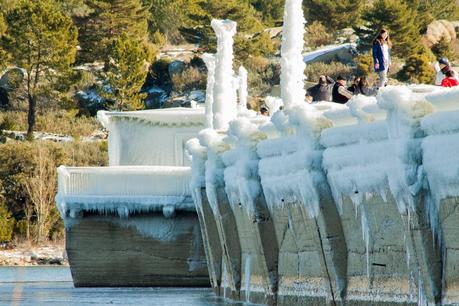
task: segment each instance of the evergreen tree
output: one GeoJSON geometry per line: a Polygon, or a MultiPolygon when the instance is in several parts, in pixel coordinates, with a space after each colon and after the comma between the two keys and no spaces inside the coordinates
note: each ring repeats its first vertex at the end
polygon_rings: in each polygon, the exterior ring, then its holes
{"type": "Polygon", "coordinates": [[[275,26],[277,22],[281,22],[283,17],[283,12],[284,8],[285,0],[251,0],[252,5],[260,14],[261,12],[262,20],[266,25],[275,26]]]}
{"type": "Polygon", "coordinates": [[[22,68],[26,71],[26,88],[29,106],[28,111],[28,137],[31,137],[34,130],[38,95],[46,88],[52,87],[57,81],[57,76],[68,70],[75,59],[77,40],[77,31],[70,18],[62,14],[56,2],[52,0],[37,0],[35,1],[24,1],[6,14],[7,31],[1,40],[2,47],[9,53],[12,64],[22,68]]]}
{"type": "Polygon", "coordinates": [[[180,42],[183,38],[183,33],[180,31],[185,28],[197,25],[198,24],[191,19],[200,20],[205,14],[199,3],[205,0],[144,0],[145,4],[149,6],[150,15],[149,20],[150,32],[153,33],[159,31],[165,35],[170,42],[180,42]]]}
{"type": "Polygon", "coordinates": [[[425,33],[429,24],[435,20],[445,19],[450,20],[454,20],[456,11],[458,9],[458,5],[456,1],[446,0],[418,0],[414,1],[404,0],[409,4],[413,4],[417,5],[418,14],[417,21],[420,28],[421,33],[425,33]]]}
{"type": "Polygon", "coordinates": [[[407,60],[405,65],[402,70],[398,74],[398,79],[405,82],[429,84],[432,83],[435,74],[430,64],[429,56],[424,52],[424,53],[415,54],[410,56],[407,60]]]}
{"type": "Polygon", "coordinates": [[[111,45],[108,50],[109,58],[106,76],[107,81],[111,88],[110,93],[105,94],[116,101],[116,109],[121,110],[135,110],[143,108],[143,104],[142,99],[146,96],[139,92],[146,79],[148,67],[146,60],[145,50],[137,44],[136,40],[130,38],[125,34],[121,34],[111,45]]]}
{"type": "Polygon", "coordinates": [[[318,21],[325,25],[328,29],[334,31],[348,27],[354,26],[358,23],[361,12],[364,6],[365,0],[341,0],[337,1],[323,0],[304,0],[303,5],[305,10],[306,20],[310,22],[318,21]]]}
{"type": "Polygon", "coordinates": [[[380,30],[384,28],[389,31],[393,44],[392,54],[401,58],[406,58],[421,51],[422,47],[420,40],[419,28],[416,21],[417,11],[415,8],[411,7],[405,3],[398,0],[377,0],[363,12],[362,17],[363,25],[355,28],[356,32],[359,37],[359,48],[362,50],[370,50],[373,42],[380,30]]]}
{"type": "Polygon", "coordinates": [[[141,0],[86,0],[86,3],[92,11],[87,17],[74,17],[79,30],[79,42],[81,49],[78,55],[78,62],[106,61],[108,57],[107,51],[109,46],[121,35],[125,33],[132,39],[134,39],[146,49],[153,50],[153,46],[148,41],[148,9],[142,4],[141,0]]]}

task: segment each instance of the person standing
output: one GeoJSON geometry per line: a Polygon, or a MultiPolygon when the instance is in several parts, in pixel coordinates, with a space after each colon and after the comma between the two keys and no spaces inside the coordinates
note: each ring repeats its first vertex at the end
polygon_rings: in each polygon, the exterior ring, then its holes
{"type": "MultiPolygon", "coordinates": [[[[387,85],[387,70],[388,69],[387,65],[390,63],[386,62],[384,53],[387,51],[384,51],[386,47],[384,47],[385,43],[384,37],[380,34],[379,34],[373,43],[372,53],[374,62],[374,66],[375,72],[379,74],[379,81],[378,88],[381,88],[387,85]]],[[[388,50],[388,45],[387,48],[388,50]]]]}
{"type": "Polygon", "coordinates": [[[352,98],[353,94],[349,91],[346,88],[346,81],[343,77],[339,76],[334,86],[333,85],[332,96],[332,101],[336,103],[344,104],[348,102],[348,100],[352,98]]]}

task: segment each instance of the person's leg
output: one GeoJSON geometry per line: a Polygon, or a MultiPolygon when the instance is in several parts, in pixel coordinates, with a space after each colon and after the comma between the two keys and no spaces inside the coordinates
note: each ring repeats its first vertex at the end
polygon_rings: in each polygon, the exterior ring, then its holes
{"type": "Polygon", "coordinates": [[[378,88],[381,88],[386,86],[387,82],[387,72],[385,69],[384,71],[380,71],[379,74],[379,79],[378,88]]]}

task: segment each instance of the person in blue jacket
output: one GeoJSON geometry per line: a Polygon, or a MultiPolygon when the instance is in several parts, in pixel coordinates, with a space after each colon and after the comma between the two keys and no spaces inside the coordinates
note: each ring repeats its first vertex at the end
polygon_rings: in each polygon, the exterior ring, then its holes
{"type": "Polygon", "coordinates": [[[379,88],[386,86],[387,82],[387,76],[388,64],[390,63],[386,63],[384,55],[384,46],[385,42],[384,38],[381,34],[377,36],[377,37],[373,43],[373,47],[372,51],[373,55],[374,65],[375,72],[379,74],[379,88]]]}

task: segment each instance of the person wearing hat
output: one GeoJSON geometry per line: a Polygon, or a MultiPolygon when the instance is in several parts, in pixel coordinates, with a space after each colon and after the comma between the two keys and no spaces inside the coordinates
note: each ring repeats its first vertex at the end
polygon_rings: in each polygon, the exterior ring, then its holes
{"type": "Polygon", "coordinates": [[[446,72],[451,71],[453,76],[451,77],[458,79],[459,76],[456,71],[453,70],[449,61],[446,57],[443,57],[438,60],[438,64],[437,62],[435,66],[436,73],[437,71],[435,85],[439,85],[438,86],[442,85],[442,81],[446,78],[446,72]]]}
{"type": "Polygon", "coordinates": [[[452,70],[448,70],[445,74],[445,78],[443,80],[441,84],[442,87],[448,87],[448,88],[457,86],[459,85],[459,81],[454,77],[452,70]]]}
{"type": "Polygon", "coordinates": [[[325,101],[330,102],[331,100],[332,85],[334,82],[334,80],[327,76],[321,75],[319,78],[318,84],[315,85],[307,90],[307,97],[311,97],[313,102],[325,101]]]}
{"type": "Polygon", "coordinates": [[[346,81],[343,77],[339,76],[336,82],[333,87],[332,92],[332,101],[336,103],[344,104],[346,103],[352,98],[353,94],[349,91],[346,88],[346,81]]]}

